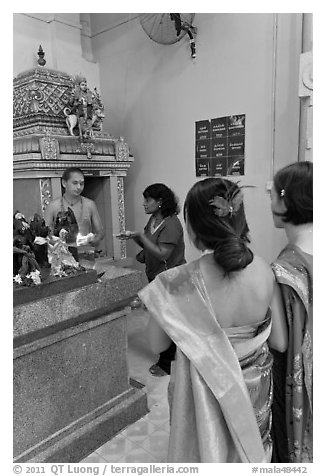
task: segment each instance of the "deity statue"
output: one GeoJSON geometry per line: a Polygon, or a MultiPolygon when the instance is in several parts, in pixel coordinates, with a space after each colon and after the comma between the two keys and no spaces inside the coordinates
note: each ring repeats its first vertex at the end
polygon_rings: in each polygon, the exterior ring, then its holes
{"type": "Polygon", "coordinates": [[[93,129],[100,130],[98,131],[102,132],[103,122],[104,116],[105,118],[104,111],[104,106],[102,102],[101,98],[97,90],[97,88],[94,88],[94,95],[93,108],[92,125],[93,129]]]}
{"type": "Polygon", "coordinates": [[[102,131],[102,124],[104,116],[104,107],[99,94],[95,87],[94,92],[92,92],[88,87],[86,78],[81,76],[75,76],[75,85],[71,93],[69,104],[70,105],[63,110],[66,117],[66,121],[70,135],[74,135],[73,129],[78,125],[80,139],[91,139],[94,135],[94,130],[102,131]]]}
{"type": "Polygon", "coordinates": [[[129,158],[129,147],[127,143],[125,142],[124,137],[120,136],[118,140],[115,142],[115,146],[116,160],[121,161],[128,160],[129,158]]]}
{"type": "Polygon", "coordinates": [[[35,236],[33,244],[35,258],[38,263],[41,267],[49,267],[48,256],[48,236],[50,232],[50,227],[46,226],[44,218],[39,215],[40,214],[35,213],[30,223],[30,230],[35,236]]]}
{"type": "Polygon", "coordinates": [[[49,259],[51,266],[50,276],[56,276],[60,277],[67,276],[73,270],[77,271],[81,269],[80,265],[74,258],[70,252],[67,245],[66,238],[69,232],[64,228],[62,228],[59,233],[58,237],[53,235],[49,244],[49,259]]]}
{"type": "Polygon", "coordinates": [[[13,270],[14,282],[17,284],[31,285],[40,283],[40,266],[36,259],[34,251],[34,235],[30,227],[23,214],[18,211],[16,211],[13,218],[13,270]]]}

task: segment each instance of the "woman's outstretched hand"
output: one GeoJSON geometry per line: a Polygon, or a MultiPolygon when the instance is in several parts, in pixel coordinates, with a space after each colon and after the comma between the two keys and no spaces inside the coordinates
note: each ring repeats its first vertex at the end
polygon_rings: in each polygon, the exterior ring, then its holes
{"type": "Polygon", "coordinates": [[[126,231],[114,235],[116,238],[122,241],[123,240],[128,240],[133,238],[139,236],[140,233],[139,232],[126,230],[126,231]]]}

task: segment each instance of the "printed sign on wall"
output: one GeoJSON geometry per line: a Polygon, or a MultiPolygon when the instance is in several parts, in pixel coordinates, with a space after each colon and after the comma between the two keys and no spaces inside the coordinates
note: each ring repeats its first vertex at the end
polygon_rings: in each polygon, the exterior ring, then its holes
{"type": "Polygon", "coordinates": [[[245,141],[245,114],[241,114],[200,121],[196,121],[195,125],[196,137],[195,146],[196,176],[211,176],[244,175],[245,141]]]}

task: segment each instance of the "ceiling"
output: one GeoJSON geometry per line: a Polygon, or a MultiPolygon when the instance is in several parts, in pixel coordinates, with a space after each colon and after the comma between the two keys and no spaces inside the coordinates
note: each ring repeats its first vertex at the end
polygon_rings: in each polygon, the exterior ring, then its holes
{"type": "Polygon", "coordinates": [[[120,25],[128,22],[135,18],[139,17],[140,13],[91,13],[90,15],[92,36],[102,32],[107,31],[120,25]]]}

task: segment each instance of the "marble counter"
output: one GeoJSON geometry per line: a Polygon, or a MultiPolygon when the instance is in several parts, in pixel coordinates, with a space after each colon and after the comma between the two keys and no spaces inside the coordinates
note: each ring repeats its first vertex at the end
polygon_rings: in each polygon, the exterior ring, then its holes
{"type": "Polygon", "coordinates": [[[139,272],[130,269],[107,266],[101,281],[36,301],[14,307],[14,462],[78,462],[127,426],[143,416],[147,411],[146,395],[141,385],[130,380],[127,362],[127,346],[126,305],[142,286],[139,272]]]}
{"type": "Polygon", "coordinates": [[[132,297],[142,288],[141,273],[135,270],[107,265],[104,268],[103,264],[101,269],[105,270],[105,274],[100,278],[100,282],[88,285],[69,291],[21,305],[15,306],[14,311],[14,321],[13,326],[14,344],[25,342],[33,338],[44,336],[53,330],[63,329],[67,324],[71,325],[72,321],[76,324],[95,317],[118,309],[125,306],[132,297]]]}

